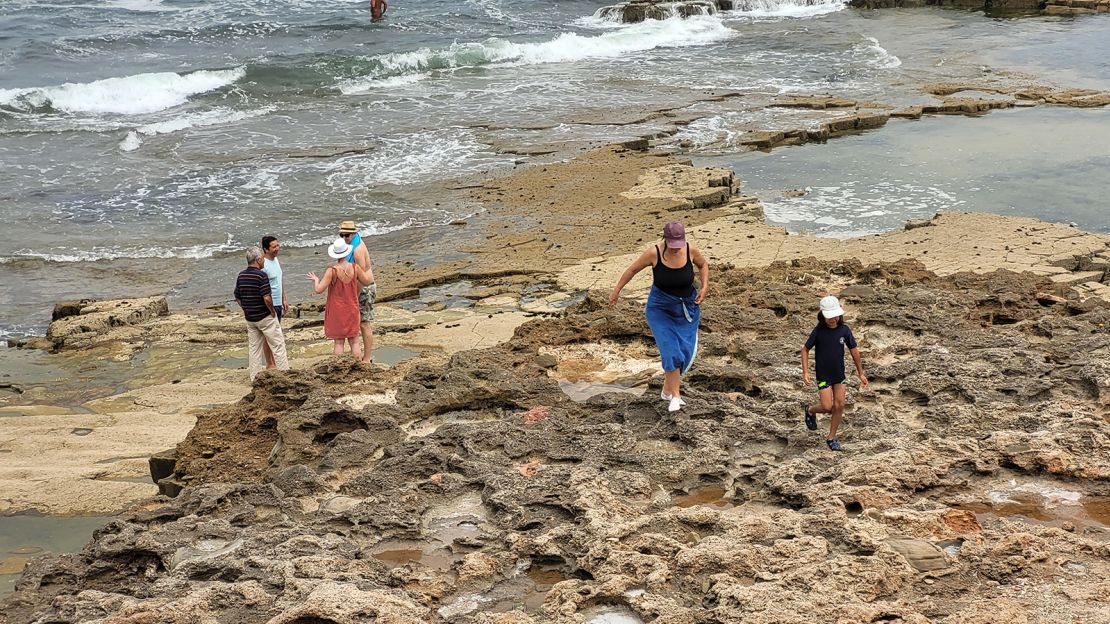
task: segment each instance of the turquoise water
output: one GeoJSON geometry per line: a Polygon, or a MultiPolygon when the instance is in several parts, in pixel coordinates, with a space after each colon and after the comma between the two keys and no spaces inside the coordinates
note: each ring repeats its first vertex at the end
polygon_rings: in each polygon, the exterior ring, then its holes
{"type": "MultiPolygon", "coordinates": [[[[55,517],[28,515],[0,516],[0,569],[21,568],[26,559],[45,552],[64,553],[80,551],[92,536],[92,532],[112,519],[107,517],[55,517]]],[[[0,574],[0,598],[13,592],[21,572],[0,574]]]]}
{"type": "Polygon", "coordinates": [[[1106,198],[1110,196],[1110,181],[1103,175],[1110,167],[1110,109],[1081,110],[1040,107],[995,112],[982,118],[954,117],[927,117],[917,121],[892,121],[889,129],[841,138],[824,145],[806,145],[763,152],[699,159],[699,163],[732,167],[746,183],[745,192],[763,197],[767,220],[795,231],[842,238],[878,233],[901,227],[907,219],[928,218],[943,210],[975,211],[1018,216],[1032,216],[1052,222],[1073,223],[1087,231],[1110,232],[1106,198]],[[801,197],[781,193],[788,190],[803,190],[801,197]]]}

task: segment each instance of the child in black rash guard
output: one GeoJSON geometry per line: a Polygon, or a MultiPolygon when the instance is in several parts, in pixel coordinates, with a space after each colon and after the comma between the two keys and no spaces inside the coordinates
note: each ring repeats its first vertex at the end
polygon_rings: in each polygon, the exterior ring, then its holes
{"type": "Polygon", "coordinates": [[[831,413],[830,429],[826,442],[830,450],[841,451],[841,446],[836,436],[837,429],[844,413],[846,390],[846,376],[844,360],[844,348],[849,348],[861,387],[867,387],[869,383],[863,370],[861,358],[856,341],[850,329],[843,321],[844,312],[835,296],[827,296],[821,300],[818,322],[801,350],[803,381],[806,386],[811,384],[808,353],[811,348],[815,349],[816,377],[820,403],[818,407],[803,404],[806,425],[809,430],[817,430],[816,413],[831,413]]]}

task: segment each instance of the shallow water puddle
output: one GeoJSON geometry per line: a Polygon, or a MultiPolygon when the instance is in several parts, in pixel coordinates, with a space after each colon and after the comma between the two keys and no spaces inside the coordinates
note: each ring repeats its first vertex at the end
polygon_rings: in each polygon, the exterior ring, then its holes
{"type": "Polygon", "coordinates": [[[684,508],[688,508],[698,506],[708,506],[723,509],[727,509],[734,506],[731,501],[726,498],[726,490],[719,486],[707,486],[698,488],[687,494],[675,497],[673,500],[673,506],[684,508]]]}
{"type": "Polygon", "coordinates": [[[418,356],[419,352],[395,345],[376,346],[373,350],[373,358],[375,363],[392,366],[418,356]]]}
{"type": "Polygon", "coordinates": [[[497,585],[482,597],[485,604],[481,609],[482,611],[499,613],[512,611],[523,607],[526,612],[535,613],[541,611],[547,596],[555,584],[569,578],[558,566],[531,565],[526,571],[497,585]]]}
{"type": "Polygon", "coordinates": [[[428,543],[398,540],[386,540],[378,545],[371,554],[373,558],[377,559],[392,568],[411,564],[439,571],[446,571],[451,569],[454,564],[461,559],[447,550],[428,543]]]}
{"type": "Polygon", "coordinates": [[[615,392],[637,396],[643,395],[647,388],[642,386],[638,387],[627,387],[615,384],[586,381],[573,382],[559,378],[558,383],[561,390],[574,402],[584,402],[593,397],[602,394],[615,392]]]}
{"type": "Polygon", "coordinates": [[[1110,536],[1110,496],[1087,496],[1078,492],[1033,484],[1026,484],[1010,490],[989,492],[989,502],[960,504],[957,508],[973,512],[981,520],[996,518],[1005,518],[1037,525],[1061,528],[1069,524],[1078,532],[1101,532],[1110,536]]]}
{"type": "Polygon", "coordinates": [[[31,515],[0,516],[0,598],[14,592],[15,584],[29,559],[43,552],[78,552],[91,539],[93,531],[109,521],[111,517],[58,517],[31,515]]]}
{"type": "Polygon", "coordinates": [[[481,535],[482,525],[488,521],[488,516],[479,494],[471,493],[459,497],[427,512],[422,522],[423,540],[386,540],[376,545],[370,553],[373,557],[393,567],[411,564],[443,571],[449,570],[462,557],[455,552],[456,542],[464,546],[468,541],[477,539],[481,535]]]}
{"type": "Polygon", "coordinates": [[[581,613],[587,624],[643,624],[643,620],[634,612],[630,608],[623,606],[607,605],[590,608],[581,613]]]}
{"type": "Polygon", "coordinates": [[[486,592],[460,594],[438,610],[443,617],[457,616],[477,611],[493,613],[504,613],[522,609],[529,613],[536,613],[541,611],[547,596],[555,584],[571,578],[565,573],[562,565],[530,562],[522,559],[510,577],[500,582],[486,592]]]}

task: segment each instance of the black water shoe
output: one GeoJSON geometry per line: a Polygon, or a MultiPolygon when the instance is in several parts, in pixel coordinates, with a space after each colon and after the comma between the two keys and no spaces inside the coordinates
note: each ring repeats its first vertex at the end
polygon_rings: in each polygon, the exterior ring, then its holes
{"type": "Polygon", "coordinates": [[[808,430],[815,431],[817,428],[816,416],[810,413],[808,404],[803,403],[803,407],[805,420],[805,424],[808,430]]]}
{"type": "Polygon", "coordinates": [[[834,438],[832,439],[827,439],[826,442],[829,450],[834,451],[843,451],[838,439],[834,438]]]}

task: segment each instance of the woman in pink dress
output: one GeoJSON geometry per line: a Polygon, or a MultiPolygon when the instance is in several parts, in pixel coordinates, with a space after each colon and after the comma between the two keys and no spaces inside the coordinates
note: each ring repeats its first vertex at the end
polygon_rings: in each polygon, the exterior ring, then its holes
{"type": "Polygon", "coordinates": [[[328,249],[328,255],[337,262],[325,270],[323,278],[319,278],[313,271],[308,274],[308,278],[314,282],[314,293],[319,294],[327,290],[324,323],[325,336],[333,340],[333,355],[340,355],[344,354],[344,340],[348,343],[355,358],[362,359],[361,349],[356,339],[360,336],[360,313],[358,295],[361,288],[375,282],[371,271],[363,269],[347,259],[352,250],[350,244],[338,237],[328,249]]]}

